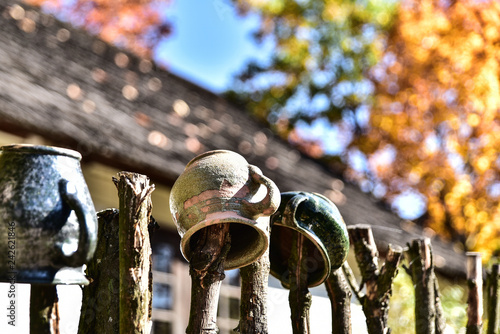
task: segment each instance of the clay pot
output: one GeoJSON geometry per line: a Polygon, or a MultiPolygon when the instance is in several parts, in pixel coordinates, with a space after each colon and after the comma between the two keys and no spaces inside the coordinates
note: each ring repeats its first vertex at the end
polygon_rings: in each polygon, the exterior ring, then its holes
{"type": "Polygon", "coordinates": [[[349,248],[349,239],[346,226],[336,206],[328,199],[320,194],[304,192],[286,192],[281,194],[281,204],[278,210],[271,218],[270,254],[271,274],[280,280],[284,287],[289,288],[289,276],[288,263],[294,234],[300,234],[306,237],[304,246],[307,250],[308,286],[313,287],[324,282],[332,270],[339,268],[346,259],[349,248]]]}
{"type": "Polygon", "coordinates": [[[188,262],[191,257],[191,244],[196,238],[196,232],[208,226],[216,224],[230,224],[231,246],[225,264],[225,269],[233,269],[248,265],[258,259],[267,249],[269,242],[269,216],[275,212],[279,205],[280,199],[279,190],[273,182],[262,174],[259,168],[251,165],[240,155],[234,152],[224,150],[208,151],[198,156],[189,162],[184,171],[176,181],[171,191],[170,202],[170,207],[173,218],[181,238],[181,251],[188,262]]]}
{"type": "Polygon", "coordinates": [[[0,147],[0,253],[4,257],[0,264],[0,281],[7,282],[55,284],[87,284],[82,267],[91,257],[95,250],[97,234],[97,218],[91,198],[80,167],[81,156],[77,151],[46,146],[18,145],[0,147]]]}

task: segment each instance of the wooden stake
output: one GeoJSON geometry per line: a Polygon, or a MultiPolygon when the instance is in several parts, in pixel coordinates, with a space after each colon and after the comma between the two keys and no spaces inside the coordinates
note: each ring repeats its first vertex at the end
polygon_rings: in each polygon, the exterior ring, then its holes
{"type": "Polygon", "coordinates": [[[438,287],[434,271],[432,249],[430,239],[426,238],[413,240],[411,244],[408,244],[408,249],[406,252],[409,268],[405,268],[407,272],[411,277],[415,288],[415,310],[416,334],[440,334],[444,329],[444,319],[442,315],[438,287]]]}
{"type": "Polygon", "coordinates": [[[259,260],[251,264],[240,269],[241,281],[241,294],[240,319],[238,327],[235,331],[244,334],[268,334],[267,305],[268,283],[268,278],[270,270],[269,248],[259,260]]]}
{"type": "Polygon", "coordinates": [[[312,297],[308,289],[307,255],[307,248],[304,246],[305,238],[301,233],[294,233],[293,236],[292,246],[294,243],[296,247],[292,247],[288,266],[290,274],[289,279],[290,290],[289,293],[289,301],[291,312],[292,328],[294,334],[305,334],[310,333],[310,328],[309,313],[312,301],[312,297]]]}
{"type": "Polygon", "coordinates": [[[121,334],[130,334],[149,333],[151,328],[152,296],[151,257],[152,253],[148,228],[152,211],[151,196],[155,186],[150,184],[148,176],[127,172],[121,172],[113,180],[118,190],[119,204],[119,236],[120,296],[120,322],[119,326],[121,334]]]}
{"type": "Polygon", "coordinates": [[[108,209],[98,213],[98,236],[96,250],[93,258],[87,265],[86,276],[90,283],[82,289],[82,304],[79,325],[78,334],[91,334],[100,332],[104,333],[115,334],[119,334],[119,288],[120,284],[119,265],[119,214],[117,209],[108,209]]]}
{"type": "Polygon", "coordinates": [[[491,272],[487,275],[487,309],[488,323],[487,334],[500,334],[500,264],[493,264],[491,272]]]}
{"type": "MultiPolygon", "coordinates": [[[[357,263],[361,273],[362,279],[361,289],[365,285],[365,295],[358,290],[354,291],[363,307],[366,318],[368,333],[373,334],[382,334],[390,331],[387,324],[388,320],[389,302],[392,291],[392,283],[398,271],[398,268],[403,251],[401,247],[389,245],[386,260],[381,269],[378,268],[378,253],[371,228],[369,225],[355,225],[348,228],[349,234],[353,244],[357,263]]],[[[353,282],[349,285],[356,286],[353,282]]]]}
{"type": "Polygon", "coordinates": [[[480,334],[482,326],[483,302],[483,293],[482,289],[483,285],[482,272],[481,254],[473,252],[466,253],[467,259],[467,278],[469,290],[468,298],[467,302],[468,306],[467,312],[468,318],[466,329],[466,334],[480,334]]]}
{"type": "Polygon", "coordinates": [[[224,264],[228,253],[230,249],[230,243],[229,224],[216,224],[202,229],[196,233],[196,238],[192,238],[192,255],[190,259],[190,272],[192,284],[191,289],[191,301],[189,322],[186,331],[187,334],[218,334],[218,328],[216,324],[218,302],[221,283],[224,278],[224,264]]]}
{"type": "Polygon", "coordinates": [[[350,308],[352,293],[341,267],[332,271],[330,275],[325,282],[325,284],[331,304],[332,314],[332,334],[351,334],[352,330],[351,321],[351,308],[350,308]]]}
{"type": "Polygon", "coordinates": [[[33,284],[31,285],[30,308],[30,333],[45,334],[59,334],[59,318],[58,299],[56,285],[33,284]]]}

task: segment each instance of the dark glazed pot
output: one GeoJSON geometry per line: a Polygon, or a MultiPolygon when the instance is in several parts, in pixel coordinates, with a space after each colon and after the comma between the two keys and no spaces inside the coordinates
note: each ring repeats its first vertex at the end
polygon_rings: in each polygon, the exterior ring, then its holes
{"type": "Polygon", "coordinates": [[[286,192],[281,194],[281,204],[278,210],[271,218],[270,254],[271,274],[280,280],[284,287],[289,288],[289,274],[288,263],[290,256],[290,250],[292,246],[293,234],[299,233],[306,237],[305,246],[307,250],[308,287],[316,286],[324,282],[332,270],[339,268],[346,259],[349,248],[349,239],[346,226],[336,206],[328,199],[320,194],[304,192],[286,192]]]}
{"type": "Polygon", "coordinates": [[[0,262],[0,281],[9,282],[55,284],[89,284],[83,273],[82,266],[90,259],[95,250],[97,234],[97,218],[91,198],[80,167],[81,156],[77,151],[47,146],[17,145],[0,147],[0,254],[3,258],[0,262]]]}
{"type": "Polygon", "coordinates": [[[196,239],[196,232],[208,226],[216,224],[230,224],[231,246],[225,264],[225,269],[233,269],[245,266],[257,260],[265,251],[269,244],[269,216],[275,212],[279,205],[280,199],[279,190],[273,182],[262,174],[259,168],[249,164],[242,156],[232,151],[218,150],[207,152],[196,157],[187,164],[185,170],[179,177],[172,188],[170,198],[170,207],[173,218],[181,238],[181,251],[188,262],[191,257],[191,242],[196,239]]]}

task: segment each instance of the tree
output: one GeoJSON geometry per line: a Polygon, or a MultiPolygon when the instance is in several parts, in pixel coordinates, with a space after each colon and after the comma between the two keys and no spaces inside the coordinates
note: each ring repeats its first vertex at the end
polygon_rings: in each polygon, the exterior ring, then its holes
{"type": "Polygon", "coordinates": [[[74,25],[81,26],[93,33],[98,35],[106,42],[113,43],[130,50],[143,57],[149,57],[153,48],[157,45],[160,39],[170,34],[171,26],[163,15],[164,9],[170,1],[154,0],[119,0],[115,1],[101,0],[77,0],[73,1],[55,0],[25,0],[28,4],[39,6],[65,20],[70,21],[74,25]]]}
{"type": "MultiPolygon", "coordinates": [[[[396,23],[389,37],[383,60],[372,69],[371,74],[376,87],[375,102],[371,112],[369,127],[352,145],[365,153],[371,168],[371,182],[382,183],[389,199],[411,188],[424,196],[427,204],[426,224],[439,234],[461,243],[465,248],[481,251],[487,256],[494,250],[500,250],[500,157],[500,4],[496,1],[459,1],[409,0],[403,2],[399,9],[396,23]],[[378,158],[385,151],[393,152],[392,159],[382,161],[378,158]]],[[[352,178],[359,179],[366,177],[352,173],[352,178]]]]}
{"type": "Polygon", "coordinates": [[[288,0],[265,2],[240,0],[242,4],[261,12],[263,23],[257,37],[270,36],[276,44],[276,55],[268,65],[251,64],[239,78],[236,92],[255,114],[269,122],[281,134],[315,157],[326,154],[321,148],[329,145],[319,138],[304,136],[298,129],[305,123],[327,118],[330,125],[345,137],[345,151],[339,153],[347,165],[346,178],[357,182],[366,190],[394,205],[404,195],[412,195],[425,205],[428,212],[419,220],[441,235],[455,241],[464,248],[482,251],[487,255],[500,248],[500,159],[498,155],[500,144],[500,91],[499,72],[500,4],[495,1],[458,0],[454,1],[422,0],[403,0],[398,7],[393,20],[392,1],[296,1],[288,0]],[[388,30],[387,38],[382,34],[388,30]]]}
{"type": "Polygon", "coordinates": [[[268,64],[251,63],[237,79],[232,92],[227,93],[228,97],[246,106],[257,116],[268,123],[280,134],[291,139],[298,138],[294,129],[299,121],[309,123],[317,120],[342,121],[342,128],[349,132],[355,131],[356,123],[352,124],[347,118],[354,120],[359,108],[369,99],[372,87],[365,75],[368,69],[377,63],[382,51],[383,41],[381,33],[390,26],[393,9],[393,2],[372,0],[350,1],[342,0],[313,0],[307,1],[293,0],[260,1],[254,0],[237,0],[238,4],[243,11],[250,10],[257,11],[262,19],[261,29],[254,34],[259,41],[270,37],[275,46],[275,53],[268,64]]]}

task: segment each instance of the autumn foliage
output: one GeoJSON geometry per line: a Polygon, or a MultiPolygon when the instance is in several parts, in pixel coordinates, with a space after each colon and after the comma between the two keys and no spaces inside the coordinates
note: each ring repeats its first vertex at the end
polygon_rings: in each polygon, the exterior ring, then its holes
{"type": "MultiPolygon", "coordinates": [[[[320,138],[307,139],[298,129],[298,124],[321,122],[330,126],[345,143],[339,157],[347,166],[346,178],[361,184],[362,188],[391,203],[406,191],[418,194],[426,205],[427,212],[419,221],[442,236],[455,242],[457,247],[484,252],[485,258],[500,250],[500,62],[500,2],[493,0],[404,0],[400,2],[372,0],[237,0],[240,10],[258,12],[262,19],[261,28],[254,33],[258,40],[270,39],[275,46],[275,51],[268,63],[250,63],[235,81],[227,97],[245,106],[280,134],[314,157],[325,155],[325,142],[320,138]],[[362,156],[366,166],[360,169],[353,165],[352,155],[362,156]]],[[[106,41],[115,43],[147,56],[161,38],[171,31],[164,17],[164,2],[159,0],[78,0],[67,2],[60,0],[26,0],[32,4],[41,5],[72,22],[100,35],[106,41]]]]}
{"type": "Polygon", "coordinates": [[[162,15],[162,8],[168,4],[168,0],[84,0],[77,0],[68,2],[61,0],[24,0],[29,4],[43,7],[75,25],[82,26],[91,32],[98,35],[106,42],[113,43],[130,50],[141,56],[149,57],[152,50],[161,38],[170,33],[171,27],[162,15]]]}
{"type": "Polygon", "coordinates": [[[353,142],[354,146],[366,153],[376,179],[385,185],[389,199],[409,188],[415,189],[426,197],[428,211],[424,222],[438,233],[462,244],[464,248],[478,250],[487,255],[500,248],[500,2],[465,0],[457,1],[407,0],[400,6],[396,22],[388,40],[388,46],[382,61],[372,69],[371,75],[376,85],[375,103],[371,113],[369,131],[353,142]],[[393,159],[382,161],[376,159],[382,151],[394,151],[393,159]]]}

